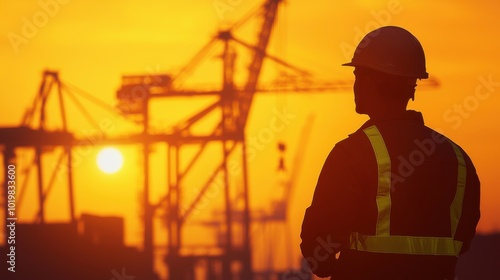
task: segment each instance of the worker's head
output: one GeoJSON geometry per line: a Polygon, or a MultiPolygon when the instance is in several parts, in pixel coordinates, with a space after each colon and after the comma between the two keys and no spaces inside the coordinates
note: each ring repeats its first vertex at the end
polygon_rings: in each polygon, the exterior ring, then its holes
{"type": "Polygon", "coordinates": [[[382,113],[392,111],[401,111],[405,110],[409,100],[414,98],[416,83],[416,78],[402,77],[388,74],[362,66],[356,66],[354,72],[355,77],[354,90],[356,109],[356,113],[363,114],[374,115],[381,111],[382,113]]]}
{"type": "Polygon", "coordinates": [[[425,66],[425,56],[422,47],[417,39],[409,32],[402,28],[393,26],[387,26],[374,30],[366,35],[357,47],[351,62],[343,64],[345,66],[355,66],[354,72],[356,79],[354,86],[354,90],[356,103],[356,112],[363,114],[370,114],[372,110],[383,109],[401,109],[401,105],[405,109],[409,99],[414,97],[415,88],[417,79],[424,79],[428,78],[425,66]]]}

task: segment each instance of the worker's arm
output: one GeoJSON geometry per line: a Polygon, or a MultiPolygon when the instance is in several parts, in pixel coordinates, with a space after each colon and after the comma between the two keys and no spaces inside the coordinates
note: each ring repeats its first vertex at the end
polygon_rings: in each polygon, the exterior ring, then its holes
{"type": "Polygon", "coordinates": [[[352,223],[355,218],[356,213],[355,209],[356,205],[356,188],[357,182],[351,162],[351,158],[345,149],[341,145],[336,145],[329,155],[320,174],[315,191],[311,206],[306,209],[305,216],[303,222],[301,236],[302,242],[300,246],[303,256],[308,262],[313,273],[321,277],[332,276],[335,260],[335,255],[340,249],[340,244],[347,245],[349,241],[349,236],[352,230],[352,223]]]}
{"type": "Polygon", "coordinates": [[[480,182],[473,164],[469,157],[466,155],[466,166],[467,170],[466,185],[460,221],[457,230],[455,238],[464,242],[460,254],[462,254],[468,251],[471,242],[476,232],[476,227],[480,217],[480,182]]]}

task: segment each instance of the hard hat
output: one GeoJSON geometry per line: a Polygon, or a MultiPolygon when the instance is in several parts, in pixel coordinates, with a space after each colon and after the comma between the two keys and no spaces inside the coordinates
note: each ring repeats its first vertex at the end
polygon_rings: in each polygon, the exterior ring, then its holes
{"type": "Polygon", "coordinates": [[[428,78],[425,65],[425,55],[422,47],[417,38],[408,31],[400,27],[392,26],[385,26],[368,33],[357,46],[351,62],[342,64],[344,66],[355,66],[365,67],[385,73],[397,76],[424,79],[428,78]]]}

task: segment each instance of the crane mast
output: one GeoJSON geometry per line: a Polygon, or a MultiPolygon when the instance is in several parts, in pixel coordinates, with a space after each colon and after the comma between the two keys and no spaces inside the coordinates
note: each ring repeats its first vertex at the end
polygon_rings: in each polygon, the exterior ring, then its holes
{"type": "Polygon", "coordinates": [[[186,220],[208,187],[212,180],[207,181],[200,193],[185,212],[181,214],[179,206],[182,195],[182,182],[186,173],[179,170],[180,147],[183,145],[182,140],[170,145],[168,154],[169,174],[168,210],[167,221],[169,250],[167,260],[169,275],[171,279],[187,279],[192,273],[193,267],[187,267],[183,272],[181,263],[194,263],[201,259],[206,259],[208,272],[218,263],[222,266],[222,279],[230,279],[237,275],[241,279],[253,279],[252,271],[250,238],[249,189],[246,156],[245,129],[251,104],[256,91],[258,82],[270,37],[275,20],[280,0],[267,0],[263,7],[263,19],[256,46],[252,50],[252,59],[248,69],[248,76],[244,90],[238,90],[234,83],[234,67],[236,54],[232,45],[233,41],[231,30],[221,31],[217,36],[223,43],[223,51],[222,58],[223,64],[222,81],[223,85],[217,102],[196,114],[185,123],[184,129],[188,129],[214,109],[219,107],[222,111],[220,124],[207,139],[200,143],[200,152],[204,149],[207,141],[217,141],[221,143],[222,151],[222,162],[214,173],[222,173],[224,203],[225,229],[223,246],[224,252],[219,256],[194,256],[185,256],[181,255],[182,243],[182,229],[186,220]],[[228,159],[238,148],[240,152],[243,185],[237,197],[241,197],[243,201],[239,204],[231,200],[236,190],[230,186],[228,159]],[[239,221],[242,235],[237,238],[242,243],[237,245],[234,236],[234,228],[239,221]],[[232,219],[235,212],[242,213],[242,219],[232,219]],[[236,262],[240,268],[236,271],[232,268],[236,262]],[[242,209],[234,209],[235,204],[242,205],[242,209]]]}

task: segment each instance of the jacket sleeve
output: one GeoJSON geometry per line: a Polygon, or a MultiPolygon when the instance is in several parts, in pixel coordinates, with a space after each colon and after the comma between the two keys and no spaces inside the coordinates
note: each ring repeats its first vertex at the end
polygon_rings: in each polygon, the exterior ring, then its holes
{"type": "Polygon", "coordinates": [[[352,166],[350,162],[351,158],[346,150],[342,146],[337,144],[332,150],[327,159],[323,167],[318,180],[311,205],[306,210],[302,226],[301,236],[302,242],[300,245],[302,254],[307,261],[312,272],[318,276],[325,277],[333,275],[333,271],[335,263],[335,254],[340,251],[340,247],[348,244],[353,222],[356,218],[356,201],[357,193],[356,191],[358,183],[352,166]]]}
{"type": "Polygon", "coordinates": [[[480,217],[480,182],[474,166],[472,162],[468,156],[466,156],[466,167],[467,171],[466,180],[466,184],[462,208],[462,212],[455,237],[458,240],[463,241],[463,245],[460,254],[467,252],[470,246],[472,240],[476,232],[476,227],[480,217]]]}

